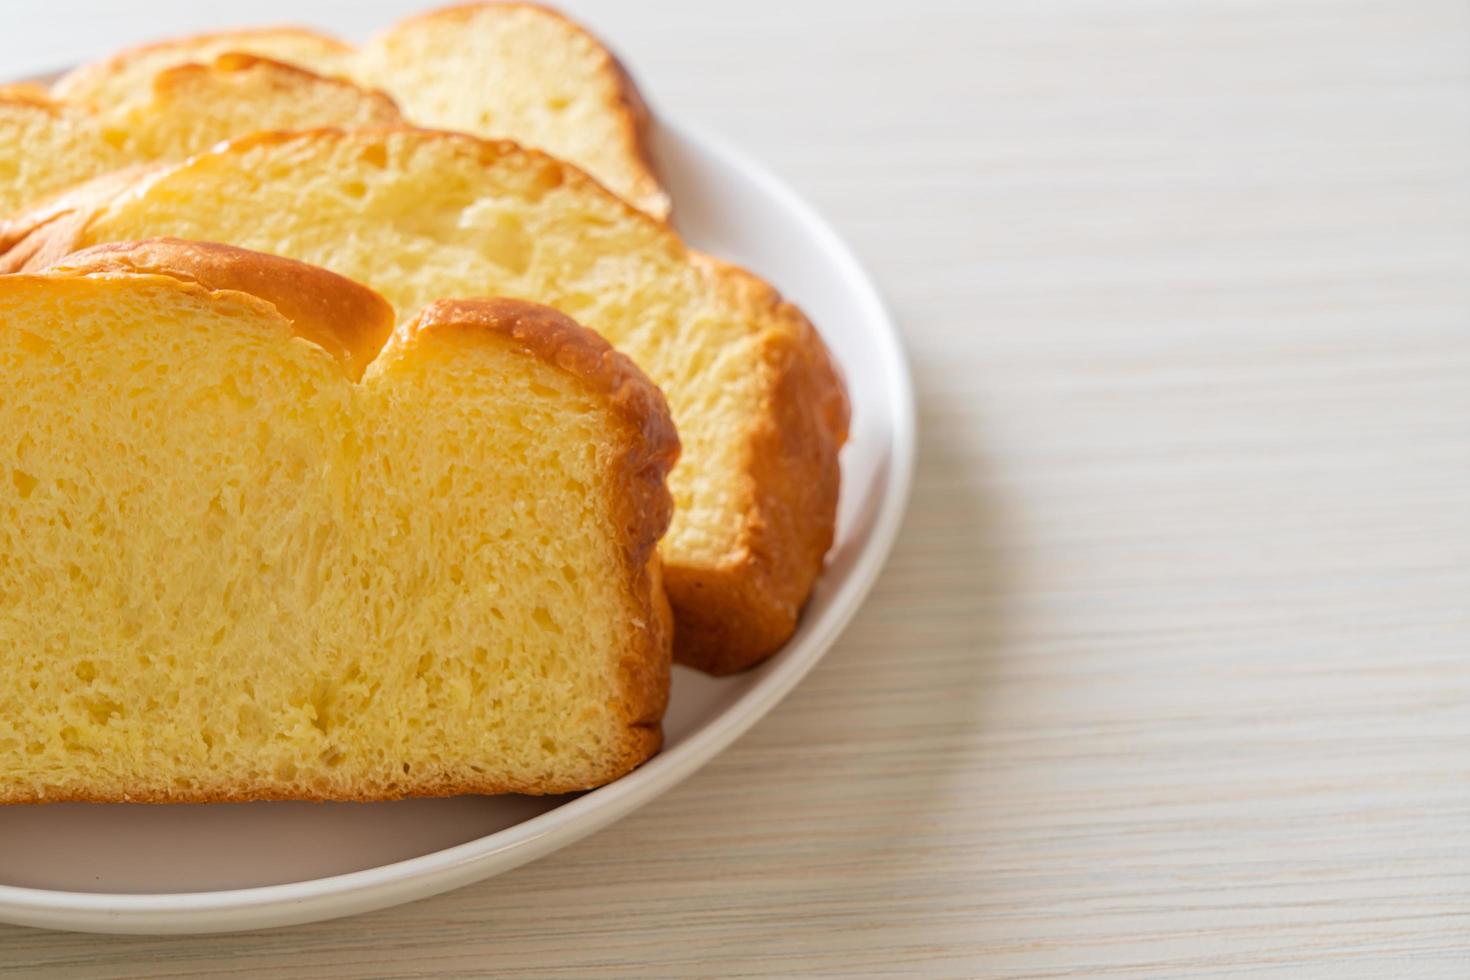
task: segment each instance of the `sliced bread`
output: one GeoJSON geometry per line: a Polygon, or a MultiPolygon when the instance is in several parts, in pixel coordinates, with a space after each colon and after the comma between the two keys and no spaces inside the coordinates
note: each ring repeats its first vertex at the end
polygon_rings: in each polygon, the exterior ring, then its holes
{"type": "Polygon", "coordinates": [[[379,34],[357,52],[333,38],[302,29],[274,28],[180,38],[125,51],[62,76],[54,88],[58,97],[109,108],[145,100],[153,76],[163,69],[190,62],[208,62],[224,52],[239,51],[296,64],[325,75],[343,75],[390,93],[414,124],[512,140],[573,162],[640,209],[663,219],[670,211],[670,201],[655,176],[644,145],[649,113],[634,84],[612,53],[586,30],[550,8],[528,3],[492,2],[450,7],[412,17],[379,34]]]}
{"type": "Polygon", "coordinates": [[[415,795],[570,792],[623,775],[657,749],[667,691],[669,626],[654,548],[671,510],[664,480],[678,447],[662,397],[637,369],[593,333],[548,308],[509,300],[438,301],[398,328],[364,372],[340,351],[366,352],[391,329],[392,311],[368,290],[319,269],[221,246],[159,242],[83,252],[44,274],[0,277],[0,432],[6,433],[0,492],[0,803],[72,800],[178,802],[283,798],[369,800],[415,795]],[[334,333],[333,352],[316,341],[334,333]]]}
{"type": "Polygon", "coordinates": [[[666,227],[627,205],[574,168],[515,145],[441,132],[399,130],[255,135],[147,174],[108,178],[0,225],[0,270],[37,269],[63,253],[95,243],[163,235],[223,241],[311,262],[374,287],[400,310],[414,310],[439,297],[494,294],[547,303],[597,331],[642,367],[667,395],[686,451],[670,482],[678,508],[663,549],[668,589],[677,619],[676,657],[686,664],[724,674],[763,660],[789,637],[833,538],[839,477],[838,452],[846,434],[848,408],[841,381],[818,335],[801,313],[754,276],[690,252],[666,227]]]}
{"type": "Polygon", "coordinates": [[[635,206],[659,218],[668,216],[671,202],[655,176],[645,145],[650,113],[630,76],[610,50],[587,30],[550,8],[529,2],[470,3],[437,10],[404,20],[371,39],[359,52],[350,71],[356,80],[391,92],[408,118],[418,125],[461,131],[485,137],[509,139],[576,164],[635,206]]]}
{"type": "Polygon", "coordinates": [[[179,159],[228,138],[261,129],[294,129],[333,125],[347,127],[392,125],[402,120],[393,102],[386,96],[345,81],[325,78],[297,67],[248,55],[228,54],[208,65],[188,64],[166,69],[152,78],[151,98],[104,111],[83,103],[52,100],[24,90],[0,92],[0,213],[7,213],[88,178],[132,164],[163,159],[179,159]]]}

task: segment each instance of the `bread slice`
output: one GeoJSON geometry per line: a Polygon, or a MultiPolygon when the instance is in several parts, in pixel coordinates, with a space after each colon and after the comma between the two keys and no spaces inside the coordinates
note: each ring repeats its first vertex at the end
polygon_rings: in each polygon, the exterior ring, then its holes
{"type": "Polygon", "coordinates": [[[745,668],[777,649],[791,633],[833,538],[839,475],[837,454],[846,434],[848,402],[822,341],[802,314],[754,276],[691,253],[666,227],[635,210],[568,165],[517,146],[441,132],[400,130],[256,135],[147,175],[86,187],[0,226],[0,270],[36,268],[76,247],[160,235],[223,241],[307,261],[373,286],[401,310],[414,310],[439,297],[496,293],[546,303],[596,330],[638,363],[667,394],[686,451],[671,483],[678,510],[663,549],[669,593],[677,617],[676,658],[717,674],[745,668]]]}
{"type": "Polygon", "coordinates": [[[392,94],[415,125],[463,131],[486,137],[510,139],[573,162],[646,213],[667,218],[671,203],[654,174],[645,143],[649,113],[631,78],[608,49],[583,28],[553,10],[535,4],[508,2],[449,7],[412,17],[379,34],[357,52],[333,38],[302,29],[274,28],[180,38],[126,51],[68,73],[54,87],[59,98],[111,108],[143,101],[156,72],[188,62],[209,62],[222,53],[236,51],[297,64],[323,75],[344,75],[392,94]]]}
{"type": "Polygon", "coordinates": [[[80,253],[46,274],[0,277],[0,432],[6,433],[0,498],[0,803],[70,800],[180,802],[268,799],[363,800],[468,793],[554,793],[587,788],[621,776],[656,751],[667,692],[669,620],[659,587],[655,546],[671,511],[664,480],[678,444],[658,390],[593,333],[548,308],[509,300],[438,301],[398,329],[361,376],[314,342],[325,331],[353,351],[386,332],[393,314],[369,291],[316,268],[217,246],[162,242],[80,253]],[[235,288],[270,283],[275,303],[235,288]]]}
{"type": "Polygon", "coordinates": [[[582,27],[552,9],[531,3],[497,2],[449,7],[408,18],[370,40],[359,52],[350,73],[362,83],[390,91],[411,120],[423,126],[461,131],[485,137],[510,139],[574,163],[641,210],[663,219],[670,211],[670,200],[657,180],[645,145],[650,112],[628,73],[607,47],[582,27]]]}
{"type": "Polygon", "coordinates": [[[342,80],[328,79],[296,67],[248,55],[222,55],[210,65],[189,64],[166,69],[152,78],[151,98],[103,112],[86,105],[53,100],[25,90],[0,91],[0,213],[7,213],[80,181],[130,164],[163,159],[179,159],[233,136],[259,129],[292,129],[328,125],[351,127],[392,125],[402,121],[395,105],[387,96],[342,80]]]}

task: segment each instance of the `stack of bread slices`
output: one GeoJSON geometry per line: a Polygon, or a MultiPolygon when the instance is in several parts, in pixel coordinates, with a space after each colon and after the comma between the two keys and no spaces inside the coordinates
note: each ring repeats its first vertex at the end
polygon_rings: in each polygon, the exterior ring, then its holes
{"type": "Polygon", "coordinates": [[[0,802],[369,799],[461,793],[559,793],[596,786],[626,773],[658,750],[672,660],[718,675],[750,668],[790,638],[832,543],[848,401],[826,346],[801,312],[754,275],[689,249],[666,223],[671,204],[644,149],[648,110],[617,60],[593,36],[550,9],[523,3],[480,3],[422,14],[356,48],[311,30],[270,28],[163,41],[78,68],[51,85],[0,87],[0,648],[0,802]]]}

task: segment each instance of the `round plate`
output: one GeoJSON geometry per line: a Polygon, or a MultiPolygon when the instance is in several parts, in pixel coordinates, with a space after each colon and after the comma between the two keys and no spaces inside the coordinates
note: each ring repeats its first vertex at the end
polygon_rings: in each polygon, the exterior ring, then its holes
{"type": "Polygon", "coordinates": [[[260,929],[364,912],[440,893],[514,868],[604,827],[675,785],[727,746],[773,707],[830,648],[873,584],[898,529],[911,481],[915,443],[913,392],[896,329],[871,281],[832,229],[789,189],[749,159],[708,137],[665,123],[654,132],[654,151],[678,209],[678,229],[696,247],[754,269],[802,307],[819,327],[844,371],[853,405],[852,439],[844,450],[838,538],[824,575],[792,641],[765,665],[737,677],[714,679],[676,667],[663,752],[633,773],[606,787],[570,797],[470,797],[371,804],[260,803],[162,806],[65,804],[0,808],[0,920],[17,924],[98,932],[162,934],[260,929]]]}

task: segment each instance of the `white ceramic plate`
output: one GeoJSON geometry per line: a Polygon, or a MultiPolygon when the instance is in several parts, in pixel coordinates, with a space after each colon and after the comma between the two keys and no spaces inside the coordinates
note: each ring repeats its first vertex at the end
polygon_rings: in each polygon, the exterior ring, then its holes
{"type": "Polygon", "coordinates": [[[803,307],[822,331],[845,373],[853,404],[852,440],[844,451],[838,542],[794,640],[765,665],[741,676],[717,680],[676,668],[664,751],[635,772],[607,787],[569,798],[473,797],[374,804],[271,803],[189,806],[67,804],[0,808],[0,921],[68,930],[162,934],[258,929],[360,913],[432,895],[514,868],[602,828],[672,787],[721,751],[774,706],[832,645],[871,587],[895,537],[909,489],[915,446],[913,390],[897,332],[875,288],[845,245],[812,209],[757,164],[711,138],[665,123],[655,134],[654,150],[677,205],[679,229],[694,246],[753,268],[803,307]]]}

